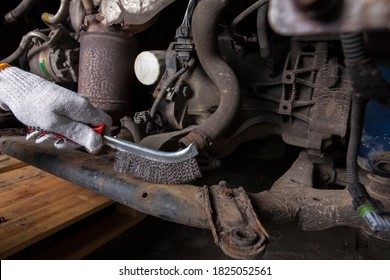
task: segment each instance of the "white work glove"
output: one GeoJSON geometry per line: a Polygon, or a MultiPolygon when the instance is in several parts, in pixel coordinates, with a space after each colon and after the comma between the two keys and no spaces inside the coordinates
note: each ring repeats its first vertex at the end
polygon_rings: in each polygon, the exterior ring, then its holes
{"type": "Polygon", "coordinates": [[[74,92],[59,86],[40,77],[15,67],[10,66],[0,71],[0,107],[5,110],[11,110],[17,119],[26,125],[53,133],[59,134],[83,146],[91,153],[95,153],[102,147],[103,143],[102,137],[91,129],[88,125],[97,126],[103,124],[107,125],[105,133],[109,134],[112,122],[111,118],[104,112],[96,108],[85,98],[74,92]]]}

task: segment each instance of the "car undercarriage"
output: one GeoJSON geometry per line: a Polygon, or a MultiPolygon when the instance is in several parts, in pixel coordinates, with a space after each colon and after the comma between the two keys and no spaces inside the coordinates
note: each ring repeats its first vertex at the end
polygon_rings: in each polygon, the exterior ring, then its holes
{"type": "MultiPolygon", "coordinates": [[[[196,162],[204,176],[214,174],[214,183],[190,175],[195,170],[177,164],[148,179],[114,169],[118,156],[111,148],[98,155],[93,155],[79,149],[59,150],[49,143],[37,144],[24,138],[25,128],[10,113],[2,111],[0,115],[0,151],[4,153],[145,213],[173,222],[211,230],[216,244],[230,257],[241,259],[259,259],[265,252],[269,238],[265,224],[281,224],[295,223],[305,231],[317,231],[338,226],[348,226],[358,228],[374,238],[390,241],[390,157],[389,114],[390,80],[389,32],[390,4],[387,0],[368,1],[276,0],[245,1],[221,0],[138,0],[64,0],[51,2],[23,0],[15,9],[15,3],[8,1],[2,8],[4,34],[11,34],[8,45],[2,51],[1,62],[10,63],[85,96],[93,105],[109,114],[113,120],[112,135],[151,150],[172,153],[193,145],[197,151],[196,162]],[[217,174],[228,157],[238,163],[252,159],[269,160],[283,159],[292,149],[294,158],[277,169],[278,177],[270,183],[266,178],[257,185],[246,186],[244,182],[232,183],[217,174]],[[179,183],[161,180],[161,176],[174,178],[187,172],[190,179],[179,183]]],[[[255,176],[256,165],[247,172],[239,168],[230,175],[240,178],[255,176]]]]}

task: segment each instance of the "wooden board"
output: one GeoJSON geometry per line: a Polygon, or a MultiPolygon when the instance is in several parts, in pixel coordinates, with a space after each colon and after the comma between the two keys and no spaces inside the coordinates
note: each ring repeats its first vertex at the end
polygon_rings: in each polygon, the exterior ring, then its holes
{"type": "Polygon", "coordinates": [[[7,171],[16,169],[20,167],[26,166],[26,164],[22,162],[12,158],[5,155],[0,155],[0,172],[7,172],[7,171]]]}
{"type": "Polygon", "coordinates": [[[108,242],[138,223],[144,219],[146,215],[135,210],[131,209],[133,214],[128,213],[116,212],[100,220],[95,223],[46,250],[34,256],[34,259],[66,259],[68,260],[81,259],[108,242]]]}
{"type": "MultiPolygon", "coordinates": [[[[0,155],[0,218],[5,221],[0,223],[0,260],[9,256],[92,214],[113,204],[114,202],[104,197],[38,169],[4,155],[0,155]]],[[[146,216],[134,210],[133,217],[120,213],[114,213],[112,218],[98,221],[91,231],[86,230],[74,239],[76,243],[84,238],[84,247],[72,247],[69,243],[57,248],[67,252],[63,258],[79,258],[97,248],[118,235],[146,216]],[[103,235],[95,234],[99,231],[97,227],[103,227],[103,235]],[[66,248],[79,248],[78,252],[71,252],[66,248]],[[88,233],[91,234],[88,239],[88,233]]]]}

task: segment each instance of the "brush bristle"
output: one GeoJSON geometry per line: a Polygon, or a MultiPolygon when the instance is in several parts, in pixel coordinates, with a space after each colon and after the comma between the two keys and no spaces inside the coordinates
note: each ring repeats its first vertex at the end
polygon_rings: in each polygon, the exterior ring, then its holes
{"type": "Polygon", "coordinates": [[[115,159],[114,170],[121,173],[128,173],[137,178],[145,180],[149,182],[163,184],[180,184],[192,181],[202,176],[198,164],[194,158],[178,163],[163,163],[142,158],[138,156],[119,151],[117,151],[115,159]]]}

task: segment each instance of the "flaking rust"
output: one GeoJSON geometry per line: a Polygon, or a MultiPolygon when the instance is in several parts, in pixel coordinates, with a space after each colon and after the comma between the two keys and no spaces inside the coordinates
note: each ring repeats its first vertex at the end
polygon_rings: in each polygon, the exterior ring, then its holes
{"type": "Polygon", "coordinates": [[[238,259],[258,259],[264,254],[269,237],[258,218],[252,206],[249,198],[242,187],[235,189],[231,188],[230,189],[224,181],[217,185],[203,188],[206,210],[210,225],[216,244],[222,249],[224,253],[231,257],[238,259]]]}

